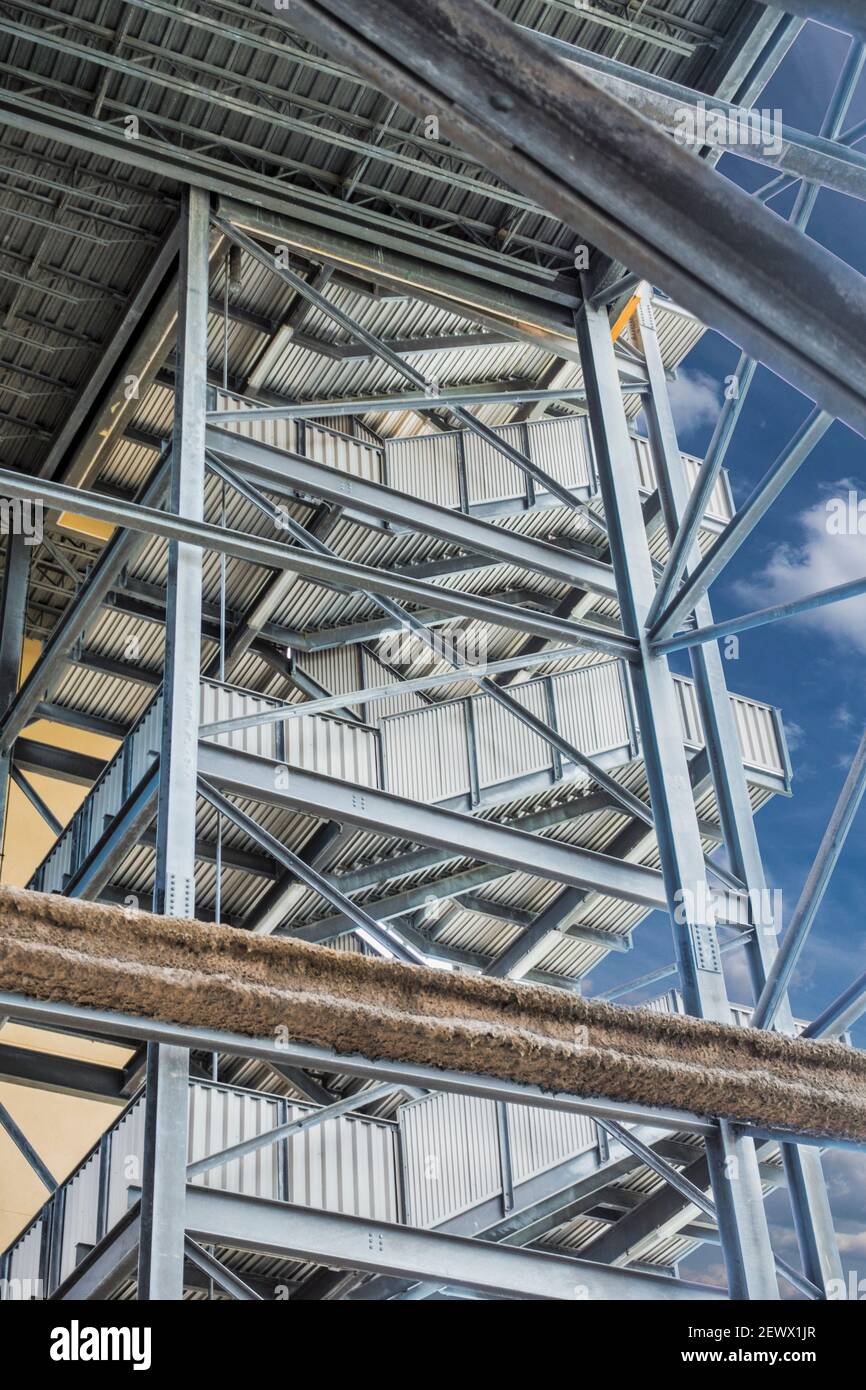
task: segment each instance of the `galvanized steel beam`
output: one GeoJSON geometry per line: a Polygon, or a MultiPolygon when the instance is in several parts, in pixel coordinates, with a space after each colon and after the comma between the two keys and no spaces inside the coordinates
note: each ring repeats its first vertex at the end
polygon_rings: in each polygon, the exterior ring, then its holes
{"type": "MultiPolygon", "coordinates": [[[[642,663],[634,670],[633,687],[664,881],[687,1010],[697,1016],[729,1021],[730,1013],[712,913],[706,908],[709,901],[703,853],[684,751],[674,684],[666,659],[644,650],[642,663]]],[[[605,511],[609,520],[611,553],[620,590],[620,607],[625,632],[643,640],[647,614],[656,588],[644,529],[637,480],[626,470],[627,424],[617,385],[606,312],[587,305],[576,319],[590,409],[590,419],[605,511]]],[[[708,1144],[711,1174],[732,1297],[779,1298],[754,1146],[724,1126],[708,1144]],[[735,1185],[728,1180],[725,1164],[735,1158],[741,1179],[735,1185]]]]}
{"type": "Polygon", "coordinates": [[[359,1112],[369,1105],[393,1094],[396,1088],[390,1083],[383,1083],[366,1091],[354,1092],[320,1109],[309,1112],[298,1118],[288,1121],[269,1130],[209,1154],[189,1164],[187,1168],[187,1180],[191,1182],[194,1178],[277,1142],[305,1132],[345,1114],[359,1112]]]}
{"type": "Polygon", "coordinates": [[[830,413],[866,435],[866,347],[866,282],[826,251],[767,213],[765,208],[612,97],[480,0],[435,0],[407,6],[404,0],[377,0],[360,15],[350,0],[298,0],[292,10],[291,26],[421,116],[435,115],[454,142],[605,252],[665,290],[705,322],[778,371],[830,413]],[[803,284],[821,284],[820,294],[803,297],[803,284]],[[562,163],[562,148],[571,149],[574,158],[562,163]],[[736,249],[748,244],[748,257],[736,249]]]}
{"type": "Polygon", "coordinates": [[[719,151],[775,167],[797,180],[803,179],[861,199],[866,198],[866,156],[832,140],[784,125],[773,124],[770,140],[737,139],[731,133],[766,130],[766,119],[762,112],[689,87],[539,31],[527,30],[551,51],[587,73],[597,85],[698,152],[706,143],[713,144],[713,117],[717,113],[724,117],[725,142],[714,146],[719,151]],[[695,123],[696,137],[690,141],[685,116],[689,112],[711,118],[702,127],[695,123]]]}
{"type": "Polygon", "coordinates": [[[424,956],[409,946],[399,934],[386,927],[382,929],[375,919],[343,893],[333,879],[321,874],[301,857],[290,850],[268,831],[212,787],[203,776],[198,779],[198,793],[226,820],[247,835],[268,852],[275,861],[291,872],[294,878],[304,883],[349,919],[352,929],[369,938],[389,954],[404,962],[423,963],[424,956]]]}
{"type": "MultiPolygon", "coordinates": [[[[96,615],[108,595],[117,584],[122,570],[131,560],[143,542],[139,533],[119,532],[108,544],[74,602],[63,615],[17,695],[0,721],[0,750],[8,749],[34,715],[38,706],[52,690],[69,655],[87,625],[96,615]]],[[[159,505],[168,485],[169,463],[168,458],[160,460],[142,492],[142,504],[159,505]]],[[[67,488],[59,504],[62,510],[81,511],[80,503],[86,495],[73,488],[67,488]]],[[[45,484],[37,479],[30,479],[18,496],[36,496],[45,484]]],[[[22,474],[10,474],[10,478],[22,485],[22,474]]]]}
{"type": "Polygon", "coordinates": [[[725,1295],[707,1285],[691,1285],[659,1276],[620,1271],[557,1255],[543,1254],[397,1225],[190,1186],[187,1196],[187,1229],[198,1241],[285,1258],[299,1259],[332,1267],[399,1277],[439,1281],[508,1298],[572,1300],[717,1300],[725,1295]]]}
{"type": "MultiPolygon", "coordinates": [[[[341,398],[271,407],[251,407],[210,412],[208,418],[211,424],[238,422],[250,423],[288,419],[317,419],[379,413],[394,413],[486,405],[508,407],[529,402],[548,404],[556,402],[582,403],[586,400],[582,388],[543,389],[532,385],[520,388],[510,383],[498,387],[494,384],[486,389],[476,386],[432,389],[432,385],[422,393],[409,392],[378,397],[341,398]]],[[[392,346],[382,342],[389,354],[395,358],[401,354],[392,346]]],[[[628,390],[635,391],[639,389],[637,385],[631,385],[628,390]]],[[[298,337],[291,340],[298,347],[298,337]]],[[[424,351],[420,343],[416,351],[424,351]]],[[[370,357],[376,355],[369,348],[370,357]]]]}
{"type": "Polygon", "coordinates": [[[31,1142],[4,1105],[0,1101],[0,1129],[3,1130],[45,1188],[51,1193],[56,1192],[58,1185],[57,1181],[31,1142]]]}
{"type": "Polygon", "coordinates": [[[89,1100],[102,1100],[125,1103],[123,1069],[10,1044],[0,1042],[0,1082],[28,1087],[44,1092],[58,1093],[89,1100]]]}
{"type": "MultiPolygon", "coordinates": [[[[21,1021],[47,1027],[73,1028],[87,1036],[170,1042],[193,1049],[256,1058],[279,1066],[292,1065],[307,1069],[410,1084],[421,1087],[571,1113],[609,1117],[625,1123],[648,1124],[658,1128],[712,1138],[717,1132],[717,1122],[684,1109],[582,1097],[516,1082],[411,1063],[392,1063],[379,1058],[340,1054],[330,1049],[269,1038],[254,1038],[227,1031],[165,1023],[158,1020],[52,1001],[39,1000],[7,991],[0,991],[0,1012],[21,1021]]],[[[828,1138],[796,1134],[792,1131],[752,1126],[747,1133],[775,1142],[791,1140],[826,1147],[828,1138]]]]}
{"type": "Polygon", "coordinates": [[[866,591],[866,575],[861,578],[806,595],[800,598],[687,631],[653,642],[654,650],[665,653],[713,644],[730,636],[810,612],[863,595],[866,591]]]}
{"type": "MultiPolygon", "coordinates": [[[[0,599],[0,722],[4,719],[18,691],[24,645],[30,559],[30,550],[24,533],[11,531],[7,536],[2,595],[0,599]]],[[[0,748],[0,866],[4,860],[8,807],[9,783],[12,766],[9,744],[2,744],[0,748]]]]}
{"type": "MultiPolygon", "coordinates": [[[[785,0],[784,10],[806,16],[866,39],[866,20],[860,0],[785,0]]],[[[772,3],[768,8],[776,9],[782,8],[772,3]]],[[[761,0],[766,4],[768,0],[761,0]]]]}
{"type": "Polygon", "coordinates": [[[609,565],[497,527],[473,517],[347,473],[296,454],[270,448],[238,434],[210,427],[206,437],[207,451],[229,465],[245,479],[282,496],[298,492],[390,522],[398,519],[401,527],[438,537],[505,564],[518,565],[576,587],[586,588],[607,598],[615,597],[616,592],[612,569],[609,565]]]}
{"type": "Polygon", "coordinates": [[[820,410],[813,410],[806,419],[711,548],[695,567],[679,590],[649,627],[649,637],[654,644],[673,636],[679,624],[686,618],[734,556],[790,480],[808,459],[813,450],[834,423],[831,416],[820,410]]]}
{"type": "MultiPolygon", "coordinates": [[[[34,481],[7,470],[0,470],[0,488],[11,497],[30,497],[35,490],[46,502],[76,508],[80,513],[137,531],[230,555],[250,563],[291,571],[330,587],[368,590],[408,600],[433,603],[444,611],[543,636],[552,640],[580,641],[604,654],[634,659],[634,642],[589,625],[551,618],[495,600],[447,589],[333,557],[322,558],[292,547],[156,509],[50,483],[34,481]]],[[[77,604],[67,617],[79,632],[84,619],[77,604]]],[[[10,737],[12,710],[5,724],[0,724],[0,740],[10,737]]],[[[35,690],[34,706],[43,695],[35,690]]],[[[16,701],[17,718],[22,714],[16,701]]],[[[101,594],[93,606],[101,605],[101,594]]],[[[116,581],[112,574],[109,586],[116,581]]]]}
{"type": "Polygon", "coordinates": [[[234,1301],[263,1301],[262,1296],[210,1252],[199,1245],[188,1236],[184,1239],[184,1251],[185,1259],[199,1270],[205,1277],[228,1293],[234,1301]]]}
{"type": "Polygon", "coordinates": [[[804,1038],[838,1038],[866,1013],[866,972],[864,972],[825,1009],[801,1034],[804,1038]]]}
{"type": "MultiPolygon", "coordinates": [[[[284,877],[254,912],[248,922],[248,929],[264,935],[274,931],[281,935],[280,925],[298,889],[296,879],[284,877]]],[[[601,809],[602,802],[584,796],[524,816],[506,819],[505,823],[530,833],[541,831],[582,813],[575,803],[579,801],[581,808],[588,799],[593,810],[601,809]]],[[[454,857],[450,852],[425,849],[395,855],[389,861],[389,870],[397,876],[425,870],[447,862],[454,857]]],[[[377,863],[370,863],[340,876],[340,885],[344,892],[350,893],[377,886],[381,880],[381,866],[377,863]]],[[[506,874],[501,870],[483,866],[459,877],[465,888],[478,887],[506,874]]],[[[422,886],[408,891],[415,895],[400,911],[410,911],[424,906],[425,894],[422,886]]],[[[431,892],[435,894],[435,882],[431,892]]]]}
{"type": "MultiPolygon", "coordinates": [[[[692,655],[692,667],[709,763],[724,836],[732,866],[749,891],[749,914],[755,930],[745,943],[745,954],[757,995],[774,968],[776,922],[767,907],[768,895],[738,734],[719,651],[714,646],[697,650],[692,655]]],[[[782,1145],[782,1154],[804,1267],[810,1286],[825,1290],[841,1275],[841,1265],[819,1153],[782,1145]]],[[[647,412],[663,513],[669,537],[676,536],[688,509],[689,489],[668,394],[652,305],[644,302],[639,309],[639,329],[650,382],[647,412]]],[[[699,622],[711,621],[712,611],[707,595],[698,602],[696,613],[699,622]]],[[[790,1005],[784,1001],[783,1032],[795,1033],[790,1005]]],[[[700,562],[699,554],[688,555],[690,566],[700,562]]]]}
{"type": "Polygon", "coordinates": [[[850,768],[778,953],[775,957],[753,1014],[752,1025],[759,1028],[769,1028],[773,1026],[791,979],[866,790],[866,733],[864,733],[850,768]]]}
{"type": "MultiPolygon", "coordinates": [[[[171,916],[192,917],[195,907],[196,777],[200,692],[200,637],[202,618],[202,549],[177,539],[169,544],[163,722],[157,794],[157,835],[153,909],[171,916]]],[[[184,1218],[189,1052],[182,1047],[149,1045],[146,1063],[144,1143],[137,1291],[139,1301],[181,1300],[183,1296],[184,1218]]],[[[199,189],[187,189],[182,203],[178,324],[178,361],[169,503],[176,515],[193,522],[203,519],[205,470],[204,447],[206,396],[210,230],[208,196],[199,189]]]]}
{"type": "MultiPolygon", "coordinates": [[[[355,338],[366,345],[403,378],[422,390],[426,404],[435,403],[435,388],[431,393],[431,383],[419,371],[390,350],[384,342],[294,272],[279,259],[268,253],[234,223],[218,215],[214,217],[214,224],[227,236],[243,247],[250,255],[355,338]]],[[[566,487],[463,407],[451,402],[448,407],[461,426],[475,434],[527,476],[569,507],[581,512],[597,529],[604,530],[604,523],[566,487]]]]}
{"type": "Polygon", "coordinates": [[[388,835],[473,856],[483,861],[583,888],[589,888],[647,906],[662,907],[666,902],[659,873],[574,846],[531,836],[502,825],[412,801],[374,788],[362,787],[296,768],[283,769],[277,764],[203,741],[199,747],[199,771],[204,778],[227,793],[364,828],[374,828],[388,835]]]}

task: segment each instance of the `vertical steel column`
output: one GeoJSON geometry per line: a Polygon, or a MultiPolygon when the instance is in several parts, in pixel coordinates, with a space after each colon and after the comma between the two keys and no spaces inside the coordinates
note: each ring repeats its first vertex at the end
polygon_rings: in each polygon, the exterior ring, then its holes
{"type": "MultiPolygon", "coordinates": [[[[0,718],[4,714],[17,693],[23,648],[29,571],[29,548],[22,533],[11,531],[7,537],[4,580],[0,608],[0,718]]],[[[12,760],[12,748],[0,755],[0,869],[3,861],[9,783],[12,760]]]]}
{"type": "MultiPolygon", "coordinates": [[[[154,909],[169,916],[193,916],[195,903],[195,839],[197,748],[200,708],[200,650],[202,587],[202,551],[194,546],[173,542],[169,547],[163,725],[160,768],[154,909]]],[[[139,1300],[180,1300],[183,1295],[184,1231],[188,1117],[189,1053],[181,1047],[148,1045],[146,1079],[146,1109],[138,1284],[139,1300]]],[[[189,188],[184,193],[181,227],[180,294],[170,509],[198,521],[203,517],[207,359],[209,197],[201,190],[189,188]]]]}
{"type": "MultiPolygon", "coordinates": [[[[730,1014],[674,685],[667,661],[649,652],[645,621],[656,587],[643,519],[638,479],[621,395],[607,312],[586,303],[575,320],[587,392],[589,413],[624,631],[641,642],[643,660],[632,668],[635,701],[662,868],[686,1006],[693,1015],[729,1022],[730,1014]]],[[[708,1141],[709,1168],[732,1299],[777,1299],[779,1295],[754,1143],[722,1125],[718,1138],[708,1141]]],[[[586,300],[592,288],[585,286],[586,300]]]]}
{"type": "Polygon", "coordinates": [[[501,1101],[496,1103],[500,1169],[503,1215],[507,1216],[514,1210],[515,1202],[512,1154],[510,1130],[507,1104],[501,1101]]]}
{"type": "MultiPolygon", "coordinates": [[[[721,654],[715,642],[690,650],[691,662],[721,824],[733,871],[747,887],[754,932],[744,945],[756,995],[760,994],[777,952],[775,928],[769,908],[766,882],[737,730],[726,682],[721,654]]],[[[673,540],[688,510],[690,490],[674,424],[651,300],[645,296],[637,313],[649,384],[645,406],[661,504],[669,537],[673,540]]],[[[783,1156],[805,1275],[819,1288],[826,1288],[828,1280],[841,1278],[841,1266],[818,1149],[784,1145],[783,1156]]],[[[786,995],[780,1008],[780,1031],[794,1034],[793,1018],[786,995]]],[[[695,609],[699,626],[713,622],[710,600],[705,594],[695,609]]]]}

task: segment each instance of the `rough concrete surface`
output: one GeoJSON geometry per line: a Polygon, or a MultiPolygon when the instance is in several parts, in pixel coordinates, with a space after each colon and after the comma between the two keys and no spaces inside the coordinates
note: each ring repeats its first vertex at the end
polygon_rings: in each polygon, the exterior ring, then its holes
{"type": "Polygon", "coordinates": [[[229,929],[4,887],[0,888],[0,988],[36,998],[256,1037],[274,1037],[278,1028],[295,1042],[383,1059],[489,1076],[583,1096],[682,1108],[703,1114],[830,1137],[866,1140],[866,1056],[836,1043],[801,1042],[761,1031],[604,1004],[554,990],[382,961],[289,940],[263,937],[229,929]]]}

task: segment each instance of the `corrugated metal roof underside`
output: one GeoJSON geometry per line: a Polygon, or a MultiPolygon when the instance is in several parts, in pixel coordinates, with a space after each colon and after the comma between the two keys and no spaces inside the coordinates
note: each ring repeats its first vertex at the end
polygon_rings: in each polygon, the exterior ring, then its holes
{"type": "MultiPolygon", "coordinates": [[[[134,113],[145,136],[204,153],[236,169],[248,165],[293,191],[296,198],[387,226],[389,219],[441,251],[451,248],[487,270],[503,265],[514,278],[548,290],[570,266],[574,233],[538,212],[442,141],[430,143],[406,111],[391,112],[387,99],[286,38],[285,27],[235,0],[218,0],[203,15],[198,5],[107,3],[96,14],[89,0],[59,0],[50,6],[26,0],[7,19],[3,83],[54,107],[119,127],[134,113]]],[[[0,149],[0,237],[7,276],[19,278],[0,380],[4,452],[7,464],[32,470],[44,455],[52,435],[176,215],[178,185],[157,175],[8,127],[0,149]]],[[[636,16],[571,12],[546,0],[499,0],[499,8],[516,20],[653,72],[699,85],[713,71],[716,86],[735,54],[744,0],[674,0],[636,16]]],[[[354,312],[364,312],[381,332],[402,338],[464,331],[458,315],[398,298],[369,298],[365,308],[344,286],[328,288],[354,312]]],[[[355,392],[372,388],[379,366],[359,360],[345,365],[290,349],[275,365],[270,390],[282,384],[307,395],[329,384],[355,392]]],[[[540,373],[538,350],[513,346],[435,354],[436,374],[448,381],[540,373]]],[[[246,266],[238,306],[278,324],[292,302],[292,294],[257,267],[246,266]]],[[[258,363],[267,340],[247,319],[229,325],[231,373],[244,381],[258,363]]],[[[314,314],[307,325],[333,344],[342,340],[314,314]]],[[[215,316],[212,347],[216,358],[222,350],[222,328],[215,316]]]]}

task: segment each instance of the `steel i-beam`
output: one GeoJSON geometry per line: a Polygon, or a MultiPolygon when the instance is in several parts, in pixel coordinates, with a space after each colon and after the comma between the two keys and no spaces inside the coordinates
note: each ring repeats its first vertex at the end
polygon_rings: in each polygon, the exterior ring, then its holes
{"type": "MultiPolygon", "coordinates": [[[[730,1013],[715,926],[710,912],[703,853],[683,745],[674,682],[666,660],[644,649],[643,660],[633,673],[633,686],[665,887],[687,1009],[695,1015],[729,1021],[730,1013]]],[[[655,585],[637,481],[626,467],[628,429],[617,382],[606,311],[587,305],[577,318],[578,337],[588,394],[591,425],[625,632],[641,640],[655,585]]],[[[732,1298],[778,1298],[778,1288],[754,1145],[733,1132],[721,1130],[708,1144],[713,1188],[732,1298]],[[726,1175],[726,1163],[735,1158],[741,1180],[732,1184],[726,1175]]]]}
{"type": "MultiPolygon", "coordinates": [[[[733,869],[746,886],[754,930],[745,943],[746,957],[757,994],[774,968],[776,926],[765,910],[768,894],[739,739],[720,654],[716,646],[695,649],[692,655],[692,668],[710,768],[724,836],[733,869]]],[[[689,487],[676,434],[651,302],[640,305],[638,322],[650,385],[647,401],[647,415],[663,513],[669,536],[677,535],[689,503],[689,487]]],[[[810,1282],[822,1290],[841,1275],[841,1266],[819,1154],[785,1145],[782,1150],[804,1267],[810,1282]]],[[[712,611],[707,595],[697,603],[698,621],[712,621],[712,611]]],[[[786,997],[784,1002],[783,1032],[794,1033],[793,1017],[786,997]]]]}
{"type": "MultiPolygon", "coordinates": [[[[170,916],[193,917],[195,903],[196,782],[200,692],[200,637],[202,618],[202,550],[195,546],[176,540],[169,545],[163,726],[159,778],[154,909],[170,916]]],[[[186,1048],[150,1044],[147,1051],[140,1243],[138,1265],[138,1299],[144,1301],[180,1300],[183,1296],[185,1177],[189,1059],[186,1048]]],[[[180,296],[178,334],[178,368],[170,490],[172,511],[197,522],[203,518],[209,264],[209,197],[200,190],[190,189],[184,195],[181,218],[180,296]]]]}
{"type": "MultiPolygon", "coordinates": [[[[434,114],[456,145],[612,257],[665,290],[700,319],[773,368],[827,411],[866,435],[866,344],[866,281],[675,142],[481,0],[370,0],[361,14],[351,0],[295,0],[290,26],[423,118],[434,114]],[[821,286],[819,294],[803,296],[802,285],[821,286]]],[[[269,0],[258,0],[259,7],[274,15],[269,0]]]]}

